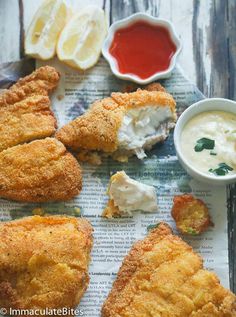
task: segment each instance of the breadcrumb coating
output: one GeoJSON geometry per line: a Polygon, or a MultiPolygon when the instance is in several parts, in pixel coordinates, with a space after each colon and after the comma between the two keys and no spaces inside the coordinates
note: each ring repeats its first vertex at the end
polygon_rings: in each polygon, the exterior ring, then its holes
{"type": "Polygon", "coordinates": [[[50,136],[55,132],[57,125],[54,115],[50,108],[50,101],[48,95],[57,85],[59,80],[59,73],[52,67],[46,66],[38,69],[30,75],[21,79],[9,89],[3,92],[0,96],[0,151],[16,145],[50,136]]]}
{"type": "Polygon", "coordinates": [[[19,145],[0,152],[0,197],[19,201],[34,202],[60,201],[69,200],[80,192],[82,185],[82,173],[79,165],[76,159],[69,153],[61,142],[53,138],[45,138],[47,139],[33,141],[28,144],[19,145]]]}
{"type": "Polygon", "coordinates": [[[125,110],[124,108],[119,106],[112,98],[105,98],[105,99],[94,102],[89,110],[83,115],[77,118],[60,129],[56,133],[56,138],[60,140],[64,144],[68,147],[74,150],[82,149],[97,150],[101,150],[105,152],[112,152],[116,150],[118,146],[118,141],[117,136],[118,130],[122,122],[122,120],[125,110]]]}
{"type": "Polygon", "coordinates": [[[104,217],[110,219],[114,217],[121,217],[123,214],[119,209],[117,206],[115,206],[114,200],[110,199],[109,198],[107,205],[103,211],[102,213],[102,217],[104,217]]]}
{"type": "Polygon", "coordinates": [[[176,223],[177,228],[181,233],[186,234],[194,235],[199,234],[207,230],[209,226],[212,226],[213,224],[210,218],[208,208],[202,200],[195,198],[191,195],[184,194],[186,195],[178,195],[173,198],[173,205],[171,213],[176,223]]]}
{"type": "Polygon", "coordinates": [[[77,118],[57,131],[56,137],[66,146],[76,151],[81,149],[102,151],[112,153],[118,149],[118,131],[121,126],[124,115],[131,109],[148,105],[163,107],[170,107],[173,115],[173,120],[176,120],[175,109],[175,102],[172,96],[165,92],[161,91],[149,91],[140,89],[131,93],[112,93],[111,97],[106,98],[95,102],[85,114],[77,118]]]}
{"type": "Polygon", "coordinates": [[[90,260],[90,253],[93,241],[92,234],[93,229],[89,222],[85,219],[62,216],[50,216],[46,217],[34,216],[14,221],[6,222],[0,224],[0,307],[8,309],[53,309],[66,307],[73,308],[78,304],[89,283],[88,267],[90,260]]]}
{"type": "Polygon", "coordinates": [[[50,136],[55,132],[56,126],[56,120],[50,108],[50,101],[48,97],[44,96],[37,95],[35,96],[31,96],[24,100],[16,103],[7,107],[0,107],[0,151],[16,145],[31,141],[37,139],[41,139],[50,136]]]}
{"type": "Polygon", "coordinates": [[[160,107],[164,107],[168,106],[170,107],[173,114],[175,113],[175,108],[176,104],[172,96],[169,94],[163,91],[157,91],[149,90],[149,91],[141,89],[138,89],[137,91],[129,93],[112,93],[111,96],[120,106],[124,106],[127,110],[148,105],[154,105],[152,106],[159,105],[160,107]]]}
{"type": "Polygon", "coordinates": [[[136,242],[124,260],[110,293],[102,308],[102,317],[162,317],[166,316],[170,317],[217,316],[225,317],[236,316],[236,296],[228,290],[221,286],[217,276],[213,273],[203,269],[203,265],[201,257],[194,252],[191,247],[180,238],[173,235],[169,226],[164,223],[160,223],[157,228],[151,230],[147,237],[140,241],[136,242]]]}
{"type": "Polygon", "coordinates": [[[101,157],[97,152],[91,152],[87,150],[83,150],[78,153],[77,154],[76,156],[80,162],[87,162],[93,165],[101,165],[102,162],[101,157]]]}
{"type": "Polygon", "coordinates": [[[18,80],[18,82],[5,91],[0,95],[0,107],[10,105],[8,104],[13,104],[22,100],[29,96],[36,95],[47,95],[56,87],[58,83],[60,78],[59,74],[54,67],[48,66],[44,66],[37,69],[31,74],[25,77],[18,80]]]}
{"type": "Polygon", "coordinates": [[[161,91],[166,92],[166,90],[160,83],[154,82],[155,83],[148,84],[145,88],[146,90],[151,91],[161,91]]]}

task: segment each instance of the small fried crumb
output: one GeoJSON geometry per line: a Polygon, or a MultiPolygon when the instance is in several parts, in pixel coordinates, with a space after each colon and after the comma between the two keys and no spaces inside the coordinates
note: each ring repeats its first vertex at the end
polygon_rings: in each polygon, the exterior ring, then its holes
{"type": "Polygon", "coordinates": [[[123,213],[121,212],[117,206],[115,206],[114,201],[115,200],[109,200],[107,205],[102,214],[102,218],[103,217],[110,219],[114,217],[118,217],[122,216],[123,213]]]}
{"type": "Polygon", "coordinates": [[[63,98],[64,100],[64,95],[57,95],[57,98],[60,102],[63,98]]]}
{"type": "Polygon", "coordinates": [[[112,158],[116,161],[123,163],[127,163],[129,158],[129,156],[127,155],[120,154],[114,153],[112,156],[112,158]]]}
{"type": "Polygon", "coordinates": [[[75,207],[74,210],[74,211],[76,215],[80,215],[81,213],[81,209],[79,207],[75,207]]]}
{"type": "Polygon", "coordinates": [[[43,216],[45,214],[45,210],[42,208],[36,208],[32,210],[32,214],[35,215],[43,216]]]}
{"type": "Polygon", "coordinates": [[[101,165],[102,161],[101,160],[101,156],[96,152],[89,152],[91,151],[82,150],[76,155],[79,161],[86,162],[93,165],[101,165]]]}
{"type": "Polygon", "coordinates": [[[159,83],[153,82],[155,83],[152,83],[146,86],[145,89],[145,90],[152,91],[161,91],[166,92],[166,89],[159,83]]]}
{"type": "Polygon", "coordinates": [[[196,198],[191,195],[184,194],[186,195],[179,195],[174,197],[173,201],[173,205],[171,213],[174,220],[175,220],[177,228],[181,233],[186,234],[193,235],[197,235],[207,230],[209,226],[213,226],[209,213],[208,208],[205,203],[201,200],[196,198]]]}
{"type": "Polygon", "coordinates": [[[130,84],[126,86],[125,87],[123,92],[125,92],[129,93],[135,91],[135,85],[134,84],[130,84]]]}

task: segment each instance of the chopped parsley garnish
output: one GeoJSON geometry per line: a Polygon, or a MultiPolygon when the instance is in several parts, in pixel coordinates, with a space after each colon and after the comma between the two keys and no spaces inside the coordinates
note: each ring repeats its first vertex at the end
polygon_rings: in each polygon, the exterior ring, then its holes
{"type": "Polygon", "coordinates": [[[232,171],[234,169],[225,163],[219,163],[219,167],[223,168],[229,171],[232,171]]]}
{"type": "Polygon", "coordinates": [[[152,224],[147,226],[147,231],[149,231],[153,229],[158,227],[160,223],[156,223],[158,224],[152,224]]]}
{"type": "Polygon", "coordinates": [[[228,172],[233,170],[233,168],[225,163],[219,163],[217,168],[215,169],[209,169],[209,173],[210,172],[218,176],[223,176],[227,174],[228,174],[228,172]]]}
{"type": "Polygon", "coordinates": [[[194,148],[195,152],[200,152],[204,149],[203,144],[199,143],[197,143],[194,148]]]}
{"type": "Polygon", "coordinates": [[[216,156],[218,154],[216,152],[212,151],[210,151],[210,155],[216,156]]]}
{"type": "Polygon", "coordinates": [[[186,229],[187,233],[191,235],[196,235],[200,233],[196,231],[197,230],[190,227],[186,229]]]}
{"type": "Polygon", "coordinates": [[[198,140],[197,141],[195,146],[194,149],[196,152],[200,152],[205,149],[210,149],[210,150],[214,149],[215,145],[215,141],[207,138],[202,138],[198,140]]]}

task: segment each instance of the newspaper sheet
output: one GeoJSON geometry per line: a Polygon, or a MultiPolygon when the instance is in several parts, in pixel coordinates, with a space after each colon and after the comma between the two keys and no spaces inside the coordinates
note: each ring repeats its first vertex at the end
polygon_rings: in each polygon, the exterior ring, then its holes
{"type": "MultiPolygon", "coordinates": [[[[183,237],[204,259],[205,267],[216,272],[224,286],[229,287],[228,247],[227,224],[226,187],[211,187],[197,182],[190,178],[182,168],[175,155],[172,134],[167,141],[147,153],[148,157],[142,162],[135,158],[131,158],[128,163],[118,163],[107,157],[100,166],[93,166],[86,164],[82,164],[83,170],[83,189],[80,195],[71,201],[63,203],[35,204],[26,204],[0,200],[0,219],[4,221],[21,217],[32,214],[32,210],[37,207],[45,208],[46,213],[55,214],[65,214],[78,216],[75,207],[80,207],[82,217],[89,219],[94,228],[94,244],[90,269],[90,285],[78,308],[83,312],[83,316],[94,317],[100,316],[100,308],[111,287],[121,263],[134,241],[143,237],[147,234],[148,226],[165,220],[175,229],[175,225],[170,214],[173,196],[182,193],[192,193],[207,203],[215,226],[200,236],[193,236],[189,238],[183,237]],[[131,177],[148,184],[155,186],[160,209],[158,213],[147,213],[137,212],[131,217],[124,217],[119,219],[109,220],[102,218],[101,214],[106,204],[107,198],[105,194],[110,176],[118,170],[123,170],[131,177]]],[[[52,97],[52,106],[58,120],[59,127],[83,113],[94,100],[109,96],[112,91],[125,91],[136,88],[135,85],[118,79],[113,76],[106,61],[102,58],[96,66],[85,72],[79,72],[63,65],[55,59],[46,63],[56,67],[61,74],[60,84],[52,97]]],[[[178,115],[188,106],[204,97],[195,86],[184,77],[181,70],[177,67],[170,78],[161,82],[165,88],[173,95],[177,102],[178,115]]],[[[6,89],[8,80],[14,82],[14,64],[11,64],[6,73],[2,72],[0,78],[0,85],[6,89]],[[9,73],[13,73],[13,77],[8,78],[9,73]]],[[[17,73],[16,78],[20,75],[19,69],[24,71],[16,63],[17,73]]],[[[24,64],[32,67],[32,61],[23,61],[24,64]]],[[[43,65],[42,61],[37,67],[43,65]]]]}

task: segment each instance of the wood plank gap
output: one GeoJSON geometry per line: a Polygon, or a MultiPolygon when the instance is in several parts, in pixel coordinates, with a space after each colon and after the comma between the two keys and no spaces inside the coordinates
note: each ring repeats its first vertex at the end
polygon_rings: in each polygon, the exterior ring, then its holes
{"type": "Polygon", "coordinates": [[[110,6],[109,19],[110,25],[111,25],[113,21],[112,16],[113,2],[113,0],[110,0],[110,6]]]}
{"type": "Polygon", "coordinates": [[[19,18],[20,32],[19,37],[20,35],[20,43],[19,52],[20,58],[23,58],[25,56],[24,51],[24,38],[25,34],[24,29],[24,12],[23,1],[21,0],[18,1],[19,7],[19,18]]]}
{"type": "Polygon", "coordinates": [[[194,57],[196,74],[197,84],[198,88],[206,95],[209,93],[207,87],[206,82],[206,78],[203,61],[203,36],[202,31],[198,26],[199,9],[200,5],[200,1],[198,0],[194,0],[193,9],[192,29],[193,49],[193,53],[194,57]]]}

